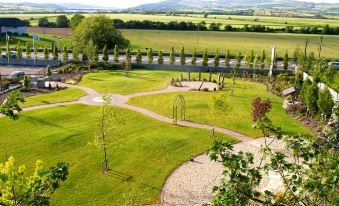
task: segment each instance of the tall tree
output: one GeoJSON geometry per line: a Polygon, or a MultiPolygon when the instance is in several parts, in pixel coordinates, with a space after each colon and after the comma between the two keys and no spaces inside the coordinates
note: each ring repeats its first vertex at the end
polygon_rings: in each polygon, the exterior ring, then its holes
{"type": "Polygon", "coordinates": [[[197,56],[197,52],[195,48],[192,56],[191,64],[193,65],[196,65],[197,56]]]}
{"type": "Polygon", "coordinates": [[[150,47],[147,53],[148,59],[148,64],[152,64],[153,62],[153,49],[151,48],[150,47]]]}
{"type": "Polygon", "coordinates": [[[49,52],[47,47],[45,47],[44,50],[44,60],[48,60],[49,58],[49,52]]]}
{"type": "Polygon", "coordinates": [[[118,45],[115,45],[114,50],[114,62],[117,63],[119,62],[119,50],[118,45]]]}
{"type": "Polygon", "coordinates": [[[109,59],[107,46],[106,43],[103,49],[103,53],[102,60],[105,62],[107,62],[109,59]]]}
{"type": "Polygon", "coordinates": [[[76,14],[71,18],[70,22],[70,26],[74,29],[78,26],[85,17],[84,15],[80,14],[76,14]]]}
{"type": "Polygon", "coordinates": [[[214,66],[217,67],[219,66],[220,60],[219,50],[217,50],[214,58],[214,66]]]}
{"type": "Polygon", "coordinates": [[[203,54],[203,57],[202,64],[204,67],[208,66],[208,53],[206,48],[203,54]]]}
{"type": "Polygon", "coordinates": [[[139,64],[143,63],[142,62],[142,55],[140,49],[137,50],[136,58],[136,62],[139,64]]]}
{"type": "Polygon", "coordinates": [[[321,90],[319,94],[319,98],[317,102],[318,107],[321,113],[325,114],[326,115],[330,115],[334,106],[334,102],[332,98],[332,96],[328,88],[327,87],[322,90],[321,90]]]}
{"type": "Polygon", "coordinates": [[[172,46],[170,54],[170,58],[169,56],[170,60],[170,64],[173,65],[175,64],[175,54],[176,56],[174,49],[174,47],[172,46]]]}
{"type": "Polygon", "coordinates": [[[182,47],[180,57],[180,62],[182,66],[186,64],[186,58],[185,51],[184,47],[182,47]]]}
{"type": "Polygon", "coordinates": [[[286,50],[283,61],[283,69],[286,70],[288,69],[288,59],[289,61],[288,51],[286,50]]]}
{"type": "Polygon", "coordinates": [[[161,65],[163,64],[163,54],[162,50],[160,50],[158,56],[158,64],[161,65]]]}
{"type": "Polygon", "coordinates": [[[228,49],[227,52],[225,56],[225,65],[226,67],[230,67],[230,61],[231,59],[230,52],[228,49]]]}
{"type": "Polygon", "coordinates": [[[69,26],[69,21],[66,15],[59,15],[58,17],[57,15],[56,22],[56,27],[63,28],[65,28],[69,26]]]}

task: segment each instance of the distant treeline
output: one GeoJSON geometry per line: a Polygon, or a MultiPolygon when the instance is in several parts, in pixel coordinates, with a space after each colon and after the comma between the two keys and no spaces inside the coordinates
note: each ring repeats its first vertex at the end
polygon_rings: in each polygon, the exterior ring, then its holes
{"type": "Polygon", "coordinates": [[[307,26],[301,27],[297,29],[292,26],[288,26],[284,28],[272,28],[267,26],[259,25],[250,25],[246,24],[241,27],[234,27],[231,25],[223,25],[219,23],[212,23],[207,26],[206,22],[203,21],[199,23],[186,22],[182,21],[183,22],[172,21],[167,23],[163,22],[146,20],[142,21],[132,20],[128,21],[124,21],[120,19],[114,19],[113,22],[116,28],[121,29],[139,29],[162,30],[177,30],[198,31],[196,30],[205,31],[225,31],[248,32],[266,32],[270,33],[277,32],[296,33],[309,34],[318,34],[339,35],[339,27],[332,28],[327,25],[323,27],[313,26],[307,26]]]}

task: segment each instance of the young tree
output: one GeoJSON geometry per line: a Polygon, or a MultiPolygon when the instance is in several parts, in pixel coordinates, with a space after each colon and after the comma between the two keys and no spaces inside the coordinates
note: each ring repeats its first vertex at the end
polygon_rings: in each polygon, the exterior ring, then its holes
{"type": "Polygon", "coordinates": [[[50,77],[51,75],[51,66],[49,64],[47,67],[47,76],[50,77]]]}
{"type": "Polygon", "coordinates": [[[174,47],[172,46],[169,58],[170,60],[170,64],[173,65],[175,64],[175,54],[176,56],[174,49],[174,47]]]}
{"type": "Polygon", "coordinates": [[[297,89],[301,90],[301,89],[303,85],[303,81],[304,83],[303,78],[303,74],[300,72],[296,72],[295,75],[294,84],[293,84],[297,89]]]}
{"type": "Polygon", "coordinates": [[[197,55],[196,49],[194,49],[194,51],[192,55],[191,65],[192,63],[192,65],[196,65],[197,55]]]}
{"type": "Polygon", "coordinates": [[[217,49],[214,59],[214,66],[217,67],[218,67],[220,62],[220,57],[219,52],[217,49]]]}
{"type": "Polygon", "coordinates": [[[210,98],[209,103],[209,108],[213,111],[215,120],[216,120],[218,115],[221,117],[224,117],[226,114],[228,110],[229,112],[230,107],[227,102],[227,97],[224,92],[218,92],[218,93],[210,98]]]}
{"type": "Polygon", "coordinates": [[[263,49],[262,54],[260,58],[260,68],[263,69],[265,68],[266,60],[267,56],[265,50],[264,51],[263,49]]]}
{"type": "Polygon", "coordinates": [[[87,51],[85,49],[82,54],[82,60],[83,62],[87,62],[89,60],[87,55],[87,51]]]}
{"type": "Polygon", "coordinates": [[[278,58],[279,57],[275,56],[273,62],[273,69],[277,69],[278,67],[278,58]]]}
{"type": "Polygon", "coordinates": [[[230,52],[228,49],[225,57],[225,65],[226,67],[230,67],[230,61],[231,59],[230,52]]]}
{"type": "Polygon", "coordinates": [[[288,52],[287,50],[284,56],[283,63],[283,69],[286,70],[288,69],[288,61],[289,59],[288,52]]]}
{"type": "Polygon", "coordinates": [[[140,49],[137,50],[136,58],[136,62],[139,64],[143,63],[142,62],[142,55],[140,49]]]}
{"type": "Polygon", "coordinates": [[[67,48],[65,45],[63,49],[62,60],[63,62],[67,62],[68,61],[68,57],[67,48]]]}
{"type": "Polygon", "coordinates": [[[94,52],[93,57],[94,55],[94,61],[96,64],[99,60],[99,53],[97,45],[94,45],[94,52]]]}
{"type": "Polygon", "coordinates": [[[161,65],[163,64],[163,53],[160,49],[158,56],[158,64],[161,65]]]}
{"type": "Polygon", "coordinates": [[[22,59],[22,49],[20,44],[18,43],[16,46],[17,57],[18,59],[22,59]]]}
{"type": "Polygon", "coordinates": [[[327,116],[331,114],[334,106],[334,102],[332,98],[332,96],[328,88],[324,88],[326,89],[321,90],[319,94],[319,98],[317,102],[318,107],[321,113],[327,115],[327,116]]]}
{"type": "Polygon", "coordinates": [[[79,63],[80,62],[79,55],[79,54],[76,48],[73,48],[72,53],[72,59],[74,63],[79,63]]]}
{"type": "Polygon", "coordinates": [[[311,79],[307,79],[304,81],[303,82],[300,92],[300,98],[304,104],[306,104],[308,92],[309,92],[309,88],[312,84],[313,83],[309,80],[311,79]]]}
{"type": "Polygon", "coordinates": [[[318,110],[318,106],[317,104],[319,91],[318,86],[317,87],[316,83],[312,83],[312,84],[308,89],[307,93],[306,94],[306,104],[308,112],[313,116],[317,114],[318,110]]]}
{"type": "Polygon", "coordinates": [[[180,57],[180,62],[182,66],[186,64],[186,58],[185,51],[184,47],[182,47],[180,57]]]}
{"type": "Polygon", "coordinates": [[[52,54],[53,52],[53,60],[58,60],[58,49],[56,45],[54,45],[53,50],[52,54]]]}
{"type": "Polygon", "coordinates": [[[244,61],[247,68],[250,68],[250,63],[251,65],[249,54],[248,56],[248,52],[247,51],[244,57],[244,61]]]}
{"type": "Polygon", "coordinates": [[[16,121],[19,117],[18,112],[19,114],[22,110],[20,106],[19,105],[20,103],[24,103],[25,101],[21,93],[16,90],[13,90],[3,103],[0,106],[0,113],[4,115],[10,119],[16,121]]]}
{"type": "Polygon", "coordinates": [[[31,59],[31,49],[29,45],[27,43],[26,48],[26,57],[27,59],[31,59]]]}
{"type": "Polygon", "coordinates": [[[130,47],[127,47],[125,54],[126,56],[126,60],[129,59],[127,60],[131,60],[130,47]]]}
{"type": "Polygon", "coordinates": [[[11,58],[10,50],[9,45],[8,43],[6,46],[6,54],[7,58],[11,58]]]}
{"type": "Polygon", "coordinates": [[[49,58],[49,52],[47,47],[45,47],[44,50],[44,60],[48,60],[49,58]]]}
{"type": "Polygon", "coordinates": [[[206,48],[203,54],[203,57],[202,64],[204,67],[208,66],[208,53],[206,48]]]}
{"type": "Polygon", "coordinates": [[[242,52],[239,52],[237,58],[236,68],[240,68],[241,64],[241,58],[242,60],[241,53],[242,52]]]}
{"type": "Polygon", "coordinates": [[[253,65],[255,57],[254,52],[252,49],[249,57],[249,67],[252,68],[255,66],[253,65]]]}
{"type": "Polygon", "coordinates": [[[107,45],[105,44],[103,49],[103,53],[102,60],[105,62],[107,62],[109,59],[107,45]]]}
{"type": "Polygon", "coordinates": [[[15,165],[15,159],[11,156],[4,163],[0,164],[0,192],[1,196],[0,201],[0,205],[50,205],[50,197],[59,186],[61,182],[66,180],[68,175],[68,165],[63,162],[58,163],[57,165],[52,167],[47,170],[43,170],[42,161],[38,160],[36,163],[34,173],[32,176],[28,176],[25,173],[25,166],[23,165],[17,168],[15,165]]]}
{"type": "Polygon", "coordinates": [[[147,53],[148,59],[148,64],[152,64],[153,62],[153,52],[152,48],[149,48],[147,53]]]}
{"type": "Polygon", "coordinates": [[[95,60],[95,46],[93,42],[93,41],[90,40],[86,46],[85,49],[84,53],[85,53],[87,58],[89,62],[89,63],[93,63],[95,60]]]}
{"type": "Polygon", "coordinates": [[[115,45],[114,50],[114,62],[117,63],[119,62],[119,49],[117,45],[115,45]]]}
{"type": "Polygon", "coordinates": [[[96,135],[95,136],[94,140],[94,144],[103,148],[104,156],[104,160],[102,166],[102,172],[108,172],[109,170],[108,162],[107,149],[107,145],[109,141],[109,137],[110,138],[115,134],[113,134],[115,129],[116,129],[117,125],[121,123],[121,120],[117,118],[117,114],[113,107],[109,104],[111,104],[111,97],[107,96],[103,96],[104,103],[103,104],[98,112],[97,121],[98,130],[96,135]]]}
{"type": "Polygon", "coordinates": [[[30,83],[29,79],[27,75],[25,75],[23,80],[22,91],[27,92],[31,91],[30,90],[30,83]]]}

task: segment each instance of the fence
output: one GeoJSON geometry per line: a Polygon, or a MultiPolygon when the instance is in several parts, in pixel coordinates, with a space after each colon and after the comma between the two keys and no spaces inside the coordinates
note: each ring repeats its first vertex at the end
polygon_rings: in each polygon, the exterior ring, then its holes
{"type": "MultiPolygon", "coordinates": [[[[317,86],[321,89],[328,88],[332,96],[332,97],[335,102],[339,101],[339,93],[336,92],[336,91],[329,87],[325,84],[321,82],[319,82],[317,86]]],[[[313,79],[310,75],[305,72],[303,72],[303,79],[306,80],[307,78],[311,80],[312,82],[313,80],[313,79]]]]}
{"type": "Polygon", "coordinates": [[[37,60],[31,59],[9,59],[9,61],[6,59],[2,58],[1,60],[0,58],[0,65],[10,65],[27,66],[47,66],[49,65],[53,67],[61,66],[61,61],[59,60],[47,60],[35,59],[37,60]]]}

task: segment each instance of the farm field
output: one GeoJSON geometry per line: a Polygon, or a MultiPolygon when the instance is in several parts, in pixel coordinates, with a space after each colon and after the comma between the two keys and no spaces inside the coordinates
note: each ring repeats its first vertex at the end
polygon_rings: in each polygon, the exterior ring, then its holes
{"type": "Polygon", "coordinates": [[[23,108],[28,107],[51,104],[56,103],[73,101],[77,100],[81,97],[86,95],[86,93],[82,90],[74,88],[67,88],[69,89],[53,92],[48,94],[44,94],[33,96],[26,98],[25,97],[25,102],[21,105],[23,108]]]}
{"type": "MultiPolygon", "coordinates": [[[[14,155],[18,164],[25,164],[28,173],[32,173],[36,159],[42,159],[46,168],[63,160],[70,165],[68,178],[52,196],[50,205],[137,205],[157,203],[159,199],[159,195],[166,178],[181,163],[188,160],[190,156],[201,154],[209,148],[213,140],[209,138],[209,131],[205,130],[183,127],[157,121],[144,116],[132,111],[116,108],[117,115],[124,120],[124,124],[119,126],[115,129],[116,133],[111,138],[108,145],[108,154],[111,171],[106,175],[101,175],[101,162],[103,158],[103,150],[93,145],[89,144],[94,138],[96,127],[94,123],[99,107],[76,104],[72,105],[25,112],[22,113],[19,121],[14,122],[4,118],[0,118],[0,145],[1,157],[14,155]]],[[[217,138],[226,140],[231,143],[236,143],[234,139],[217,133],[217,138]]]]}
{"type": "MultiPolygon", "coordinates": [[[[261,132],[252,128],[251,115],[251,104],[254,99],[259,96],[263,99],[269,98],[272,103],[272,109],[269,115],[273,123],[284,128],[284,132],[291,133],[300,133],[309,135],[313,135],[298,122],[292,119],[287,115],[282,107],[282,99],[266,92],[266,85],[238,80],[237,79],[234,91],[234,96],[230,96],[231,80],[227,79],[225,95],[227,96],[227,101],[228,109],[224,115],[219,113],[215,114],[213,110],[209,106],[211,99],[215,94],[211,93],[193,92],[178,92],[158,94],[131,98],[128,103],[140,107],[146,108],[160,114],[164,115],[168,117],[172,117],[172,104],[177,94],[182,94],[186,101],[186,112],[187,120],[200,123],[219,126],[248,135],[252,137],[259,137],[261,132]]],[[[193,78],[197,76],[193,74],[193,78]]]]}
{"type": "MultiPolygon", "coordinates": [[[[263,25],[278,28],[276,27],[283,28],[289,26],[299,27],[304,26],[324,26],[327,24],[332,27],[336,27],[339,26],[339,22],[337,20],[327,19],[296,18],[282,17],[255,16],[226,15],[209,15],[205,19],[203,14],[179,14],[176,16],[161,14],[149,15],[151,14],[136,14],[121,13],[117,14],[104,14],[113,19],[121,19],[125,21],[132,20],[140,20],[138,21],[147,20],[164,22],[177,21],[182,21],[198,23],[204,20],[208,26],[211,23],[220,23],[223,25],[241,26],[245,24],[252,25],[263,25]]],[[[48,17],[49,21],[55,21],[57,16],[62,14],[56,14],[15,14],[19,19],[29,20],[32,26],[37,26],[39,18],[48,17]]],[[[13,14],[0,14],[0,17],[4,17],[13,16],[13,14]]],[[[74,15],[68,14],[64,14],[69,18],[70,18],[74,15]]],[[[84,14],[82,15],[89,16],[94,14],[84,14]]]]}
{"type": "MultiPolygon", "coordinates": [[[[161,50],[169,52],[172,46],[174,46],[178,53],[182,47],[185,47],[186,52],[192,52],[195,48],[200,52],[204,51],[207,48],[211,54],[217,50],[218,48],[221,53],[225,53],[229,49],[232,54],[235,55],[239,52],[244,53],[253,49],[256,53],[261,54],[262,50],[270,51],[274,44],[277,48],[277,54],[282,57],[287,49],[292,58],[293,51],[297,48],[303,49],[307,37],[311,43],[308,48],[308,52],[318,52],[318,43],[320,40],[320,35],[312,35],[294,34],[278,33],[224,32],[213,32],[211,31],[199,32],[197,45],[197,32],[191,31],[175,31],[153,30],[121,30],[122,34],[131,41],[131,45],[132,49],[139,49],[144,50],[147,48],[152,48],[156,51],[161,50]]],[[[331,35],[325,35],[322,50],[322,56],[330,58],[338,58],[339,42],[339,36],[331,35]]],[[[36,41],[36,45],[39,47],[50,47],[53,41],[59,45],[59,40],[56,36],[48,35],[41,35],[41,41],[36,41]]],[[[32,45],[32,38],[24,36],[12,36],[12,40],[10,42],[12,48],[18,42],[24,43],[28,42],[32,45]]],[[[70,49],[71,43],[70,38],[65,37],[62,41],[64,46],[70,49]]],[[[3,35],[0,41],[0,47],[5,47],[5,38],[3,35]]]]}

